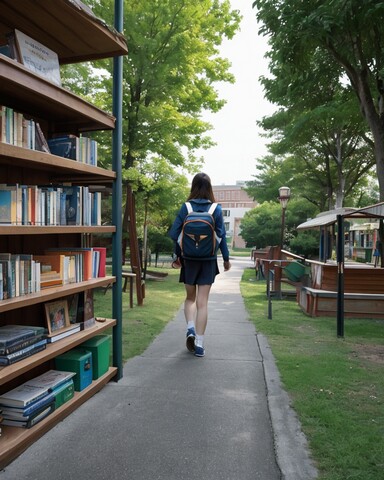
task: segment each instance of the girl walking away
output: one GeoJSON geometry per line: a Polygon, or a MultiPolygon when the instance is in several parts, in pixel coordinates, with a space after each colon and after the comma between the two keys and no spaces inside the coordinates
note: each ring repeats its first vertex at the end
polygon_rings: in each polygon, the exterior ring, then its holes
{"type": "Polygon", "coordinates": [[[184,307],[184,313],[187,324],[186,341],[187,349],[198,357],[205,356],[204,338],[208,317],[208,301],[211,288],[216,276],[219,272],[217,254],[219,248],[224,261],[223,265],[225,271],[230,270],[229,253],[226,241],[226,235],[221,206],[216,204],[209,176],[204,173],[198,173],[193,179],[189,196],[186,203],[182,205],[170,231],[170,236],[176,243],[176,254],[180,258],[181,268],[179,281],[185,284],[186,296],[184,307]]]}

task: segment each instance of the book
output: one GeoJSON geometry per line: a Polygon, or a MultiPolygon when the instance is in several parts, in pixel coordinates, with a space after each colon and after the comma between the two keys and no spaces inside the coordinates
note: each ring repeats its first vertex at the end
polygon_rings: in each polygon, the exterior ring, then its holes
{"type": "Polygon", "coordinates": [[[106,247],[93,247],[93,251],[98,251],[100,254],[99,262],[99,266],[97,274],[97,277],[105,277],[106,275],[106,247]]]}
{"type": "Polygon", "coordinates": [[[84,329],[86,329],[91,327],[96,324],[95,323],[94,308],[93,295],[93,291],[92,289],[88,289],[84,291],[84,311],[83,315],[84,329]]]}
{"type": "Polygon", "coordinates": [[[14,352],[7,355],[0,355],[0,365],[9,365],[15,363],[19,361],[43,350],[46,348],[47,341],[46,337],[33,344],[20,350],[14,352]]]}
{"type": "Polygon", "coordinates": [[[70,323],[73,324],[78,323],[78,315],[79,297],[80,293],[76,293],[69,296],[68,297],[68,314],[70,323]]]}
{"type": "Polygon", "coordinates": [[[2,282],[3,286],[2,291],[2,301],[11,297],[11,266],[10,261],[0,259],[1,268],[2,272],[2,282]]]}
{"type": "Polygon", "coordinates": [[[71,135],[62,136],[48,139],[48,145],[52,154],[65,158],[71,159],[73,160],[77,160],[78,144],[78,137],[71,135]]]}
{"type": "Polygon", "coordinates": [[[10,185],[0,184],[0,224],[16,224],[17,220],[17,209],[16,211],[17,203],[17,185],[10,185]]]}
{"type": "Polygon", "coordinates": [[[4,348],[0,346],[0,355],[7,355],[16,352],[34,344],[38,342],[44,338],[45,337],[45,333],[43,334],[34,336],[27,339],[22,340],[10,346],[4,348]]]}
{"type": "Polygon", "coordinates": [[[39,123],[35,121],[35,149],[41,151],[48,153],[50,153],[50,149],[43,132],[39,123]]]}
{"type": "Polygon", "coordinates": [[[0,353],[2,354],[6,353],[4,349],[14,346],[14,345],[31,338],[36,338],[46,333],[46,329],[44,327],[36,326],[12,325],[6,325],[1,327],[0,328],[0,353]]]}
{"type": "Polygon", "coordinates": [[[44,387],[29,386],[27,383],[25,383],[8,392],[7,392],[0,396],[0,405],[4,407],[5,406],[25,407],[35,402],[44,397],[48,394],[48,389],[44,387]]]}
{"type": "Polygon", "coordinates": [[[2,410],[4,417],[11,419],[15,419],[26,420],[37,411],[52,403],[55,399],[55,392],[53,391],[35,402],[24,408],[13,407],[9,406],[7,407],[3,407],[2,410]]]}
{"type": "Polygon", "coordinates": [[[29,416],[28,419],[23,420],[21,419],[7,418],[5,415],[2,422],[3,425],[24,428],[30,428],[38,423],[45,418],[51,413],[55,410],[55,401],[53,400],[50,404],[45,406],[29,416]]]}
{"type": "Polygon", "coordinates": [[[0,396],[0,405],[7,407],[11,406],[15,407],[24,408],[30,405],[44,397],[72,378],[77,373],[55,370],[50,370],[1,395],[0,396]]]}
{"type": "Polygon", "coordinates": [[[67,225],[82,225],[82,205],[83,195],[81,186],[72,186],[70,187],[64,187],[64,191],[66,195],[66,219],[67,225]]]}
{"type": "Polygon", "coordinates": [[[47,338],[48,343],[55,343],[55,342],[74,334],[80,331],[81,329],[81,325],[79,324],[74,324],[67,327],[65,328],[60,330],[55,333],[49,334],[47,338]]]}
{"type": "Polygon", "coordinates": [[[53,286],[62,285],[63,283],[64,261],[65,263],[64,255],[56,254],[52,254],[48,255],[34,255],[34,260],[40,263],[41,273],[41,280],[40,282],[41,288],[44,288],[53,286]]]}

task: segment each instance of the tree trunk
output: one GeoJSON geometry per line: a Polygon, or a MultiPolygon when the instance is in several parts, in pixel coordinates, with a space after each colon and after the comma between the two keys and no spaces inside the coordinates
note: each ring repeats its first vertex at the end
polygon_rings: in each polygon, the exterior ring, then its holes
{"type": "Polygon", "coordinates": [[[145,296],[145,285],[142,281],[142,276],[140,256],[138,245],[137,232],[136,227],[136,223],[135,206],[134,197],[131,186],[127,183],[127,207],[129,214],[129,238],[130,252],[131,266],[132,270],[136,275],[136,288],[138,305],[141,306],[143,305],[143,299],[145,296]]]}

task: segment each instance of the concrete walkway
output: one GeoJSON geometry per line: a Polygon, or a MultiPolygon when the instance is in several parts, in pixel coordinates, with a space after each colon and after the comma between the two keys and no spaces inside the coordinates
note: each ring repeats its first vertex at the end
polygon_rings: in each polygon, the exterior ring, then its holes
{"type": "Polygon", "coordinates": [[[34,444],[0,474],[1,480],[185,480],[308,480],[316,478],[316,471],[308,457],[305,440],[296,417],[289,405],[289,398],[282,389],[273,358],[265,338],[257,333],[248,319],[240,293],[239,283],[244,268],[251,266],[250,260],[233,260],[231,270],[218,276],[211,293],[209,305],[209,320],[206,335],[206,357],[197,359],[185,349],[185,323],[182,309],[142,355],[129,360],[125,366],[123,379],[117,383],[112,382],[34,444]]]}

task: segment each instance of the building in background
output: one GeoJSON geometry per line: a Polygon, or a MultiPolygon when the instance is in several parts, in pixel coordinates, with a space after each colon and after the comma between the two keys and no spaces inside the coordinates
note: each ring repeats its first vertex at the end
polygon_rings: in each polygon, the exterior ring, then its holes
{"type": "Polygon", "coordinates": [[[244,181],[237,181],[235,185],[219,185],[213,186],[213,191],[216,201],[221,204],[222,207],[227,237],[231,239],[230,244],[230,248],[245,248],[245,243],[240,234],[240,227],[241,221],[246,212],[257,206],[257,203],[250,197],[248,195],[244,189],[245,183],[244,181]]]}

